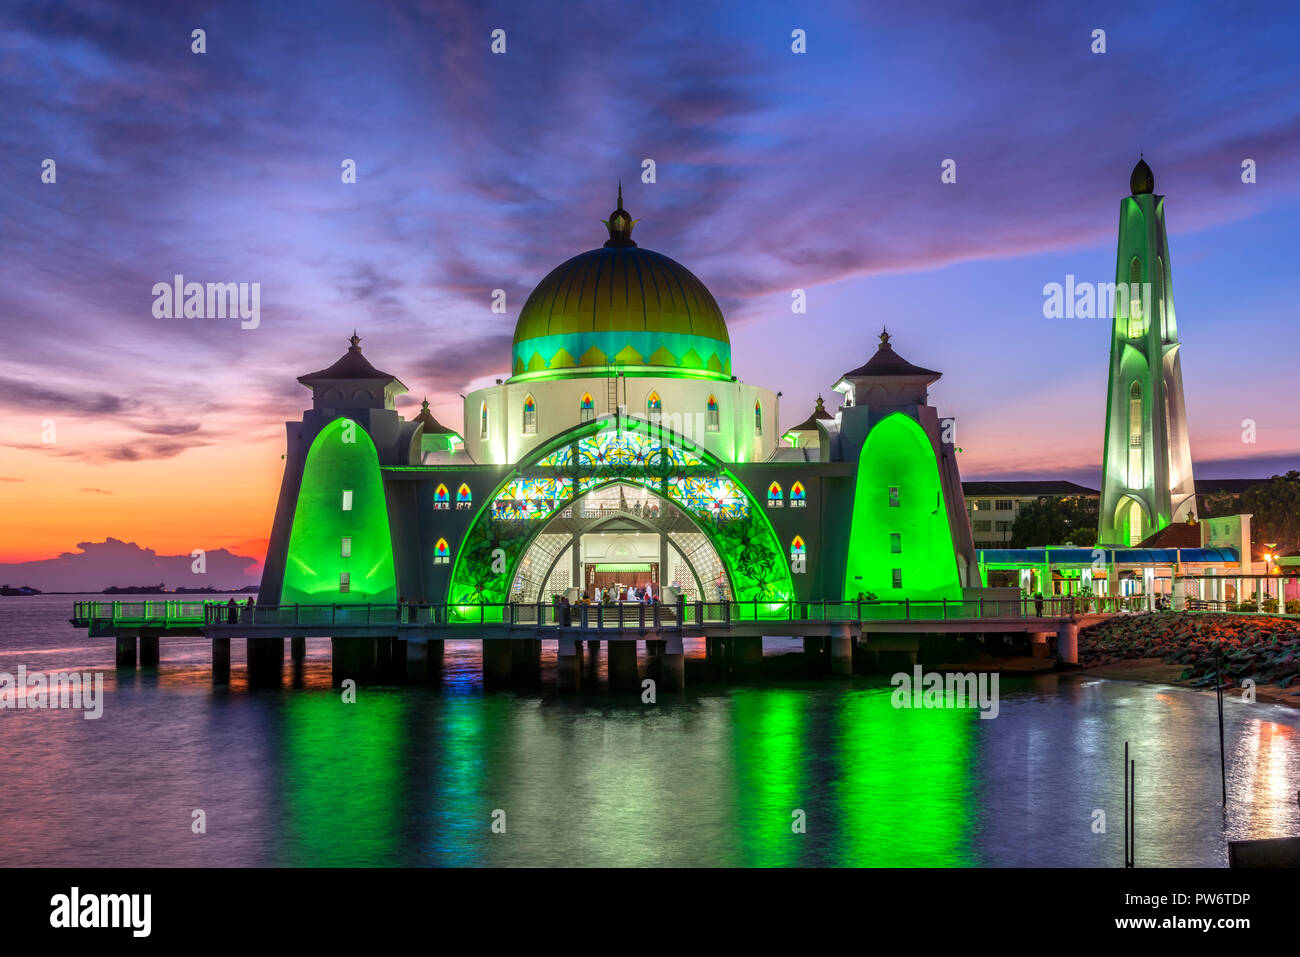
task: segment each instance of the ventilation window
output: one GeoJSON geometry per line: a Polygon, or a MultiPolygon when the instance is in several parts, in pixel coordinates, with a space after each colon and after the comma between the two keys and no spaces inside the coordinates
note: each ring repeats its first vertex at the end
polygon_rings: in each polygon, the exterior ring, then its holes
{"type": "Polygon", "coordinates": [[[342,511],[351,511],[353,506],[353,490],[347,489],[342,491],[342,511]]]}
{"type": "Polygon", "coordinates": [[[352,539],[349,537],[343,537],[341,540],[341,557],[347,558],[351,557],[352,549],[352,539]]]}
{"type": "Polygon", "coordinates": [[[899,507],[900,503],[899,496],[899,487],[895,486],[888,487],[888,503],[889,507],[899,507]]]}
{"type": "Polygon", "coordinates": [[[902,569],[898,568],[892,569],[892,587],[897,589],[902,588],[902,569]]]}
{"type": "Polygon", "coordinates": [[[348,593],[350,590],[350,573],[345,571],[340,573],[339,578],[339,593],[348,593]]]}
{"type": "Polygon", "coordinates": [[[891,553],[897,554],[901,553],[901,533],[890,533],[890,549],[891,553]]]}

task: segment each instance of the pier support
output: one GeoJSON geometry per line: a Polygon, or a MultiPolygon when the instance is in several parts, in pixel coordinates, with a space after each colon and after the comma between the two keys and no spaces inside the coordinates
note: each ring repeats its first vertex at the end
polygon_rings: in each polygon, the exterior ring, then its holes
{"type": "Polygon", "coordinates": [[[834,631],[829,639],[831,650],[831,668],[832,674],[842,676],[851,676],[853,672],[852,641],[850,625],[845,624],[834,625],[834,631]]]}
{"type": "Polygon", "coordinates": [[[576,690],[580,687],[582,664],[582,658],[579,639],[567,637],[560,637],[557,656],[557,685],[559,690],[566,691],[576,690]]]}
{"type": "Polygon", "coordinates": [[[635,640],[612,640],[607,642],[608,668],[609,683],[613,687],[633,687],[638,683],[637,645],[635,640]]]}
{"type": "Polygon", "coordinates": [[[134,669],[137,664],[137,633],[133,632],[128,634],[120,632],[116,637],[116,664],[118,668],[127,668],[134,669]]]}
{"type": "Polygon", "coordinates": [[[406,646],[405,659],[405,673],[408,681],[414,683],[422,683],[427,682],[429,675],[429,669],[428,650],[426,644],[421,642],[404,642],[406,646]]]}
{"type": "Polygon", "coordinates": [[[483,639],[481,643],[482,647],[482,674],[485,685],[509,682],[512,670],[512,649],[510,639],[483,639]]]}
{"type": "Polygon", "coordinates": [[[230,678],[231,641],[229,637],[212,638],[212,680],[215,685],[228,685],[230,678]]]}
{"type": "Polygon", "coordinates": [[[160,660],[159,649],[159,637],[156,633],[152,635],[142,633],[140,639],[140,667],[157,668],[160,660]]]}
{"type": "Polygon", "coordinates": [[[601,642],[598,640],[588,640],[586,643],[588,655],[593,663],[597,660],[601,642]]]}
{"type": "Polygon", "coordinates": [[[1062,622],[1057,635],[1057,646],[1058,660],[1063,663],[1078,664],[1078,630],[1077,623],[1073,621],[1062,622]]]}
{"type": "Polygon", "coordinates": [[[660,646],[658,659],[661,688],[666,691],[680,691],[684,689],[684,652],[683,641],[680,636],[675,636],[655,643],[660,646]]]}
{"type": "Polygon", "coordinates": [[[540,680],[541,640],[529,638],[519,639],[509,639],[511,658],[511,675],[517,681],[523,683],[532,683],[540,680]]]}
{"type": "Polygon", "coordinates": [[[270,638],[247,638],[248,679],[250,687],[278,687],[282,682],[284,658],[284,637],[270,638]]]}
{"type": "Polygon", "coordinates": [[[761,667],[763,656],[762,637],[732,637],[727,639],[727,644],[730,651],[733,665],[738,672],[747,672],[751,673],[761,667]]]}
{"type": "Polygon", "coordinates": [[[442,673],[445,645],[444,639],[430,639],[425,644],[429,680],[435,680],[442,673]]]}
{"type": "Polygon", "coordinates": [[[332,684],[338,688],[344,680],[349,679],[356,681],[358,685],[373,679],[376,673],[376,638],[332,638],[332,684]]]}

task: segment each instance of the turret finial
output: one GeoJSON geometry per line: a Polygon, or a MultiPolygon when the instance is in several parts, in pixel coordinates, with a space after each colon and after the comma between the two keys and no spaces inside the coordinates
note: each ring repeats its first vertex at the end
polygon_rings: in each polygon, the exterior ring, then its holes
{"type": "Polygon", "coordinates": [[[610,237],[604,244],[605,247],[633,247],[637,245],[631,238],[632,229],[639,220],[633,220],[623,207],[623,203],[620,178],[618,185],[618,198],[617,207],[608,220],[601,220],[609,231],[610,237]]]}
{"type": "Polygon", "coordinates": [[[359,347],[360,338],[357,334],[355,328],[350,340],[350,351],[360,352],[361,351],[359,347]]]}

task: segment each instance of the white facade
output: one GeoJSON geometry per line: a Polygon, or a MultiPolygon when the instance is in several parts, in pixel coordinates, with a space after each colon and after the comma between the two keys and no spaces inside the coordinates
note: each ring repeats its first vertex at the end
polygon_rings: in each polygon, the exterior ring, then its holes
{"type": "Polygon", "coordinates": [[[591,418],[614,413],[621,405],[627,415],[651,418],[650,397],[659,396],[661,423],[726,462],[752,462],[768,460],[778,444],[778,399],[773,391],[741,382],[676,376],[670,373],[663,376],[628,375],[508,381],[468,394],[464,408],[464,444],[473,461],[480,464],[510,464],[518,461],[530,451],[583,421],[583,398],[590,395],[592,402],[591,418]],[[525,405],[531,396],[535,412],[526,418],[525,405]],[[717,405],[716,417],[709,414],[709,400],[712,395],[717,405]]]}

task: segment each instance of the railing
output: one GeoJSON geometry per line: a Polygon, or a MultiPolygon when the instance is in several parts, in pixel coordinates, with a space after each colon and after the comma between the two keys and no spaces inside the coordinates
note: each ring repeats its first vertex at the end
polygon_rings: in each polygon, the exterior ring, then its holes
{"type": "Polygon", "coordinates": [[[107,601],[94,600],[74,602],[73,618],[77,621],[103,621],[128,624],[201,624],[208,620],[207,609],[212,606],[226,607],[224,602],[196,600],[167,600],[107,601]]]}

